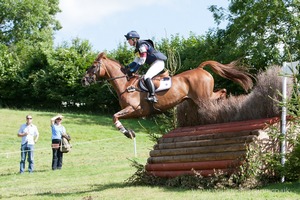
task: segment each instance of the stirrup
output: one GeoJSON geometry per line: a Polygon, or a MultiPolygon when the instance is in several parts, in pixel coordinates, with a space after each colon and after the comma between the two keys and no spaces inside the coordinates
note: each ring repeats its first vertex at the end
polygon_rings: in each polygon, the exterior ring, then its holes
{"type": "Polygon", "coordinates": [[[153,103],[157,103],[158,102],[156,96],[150,96],[146,99],[149,101],[153,103]]]}

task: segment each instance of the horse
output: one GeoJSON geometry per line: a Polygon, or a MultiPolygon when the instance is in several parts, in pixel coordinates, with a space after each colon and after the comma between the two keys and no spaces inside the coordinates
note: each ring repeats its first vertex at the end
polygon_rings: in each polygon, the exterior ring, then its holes
{"type": "Polygon", "coordinates": [[[170,77],[167,72],[154,77],[153,80],[155,86],[158,87],[161,81],[169,77],[171,82],[171,85],[169,89],[165,89],[155,93],[158,100],[157,104],[149,102],[146,99],[148,92],[143,90],[139,82],[143,79],[142,76],[135,74],[130,78],[125,71],[125,67],[121,65],[118,61],[108,58],[103,51],[97,57],[93,63],[87,70],[81,81],[83,86],[87,86],[97,82],[100,78],[104,78],[110,82],[117,94],[121,110],[113,115],[113,122],[117,129],[128,138],[133,139],[135,135],[134,131],[125,128],[119,120],[121,119],[136,118],[147,116],[153,114],[161,113],[171,108],[188,99],[190,99],[197,104],[202,100],[214,100],[226,98],[226,89],[222,89],[214,92],[214,79],[210,73],[203,69],[206,65],[210,66],[213,71],[222,77],[233,81],[239,84],[246,91],[252,88],[253,84],[250,74],[236,69],[234,64],[222,64],[216,61],[203,61],[197,68],[186,71],[170,77]]]}

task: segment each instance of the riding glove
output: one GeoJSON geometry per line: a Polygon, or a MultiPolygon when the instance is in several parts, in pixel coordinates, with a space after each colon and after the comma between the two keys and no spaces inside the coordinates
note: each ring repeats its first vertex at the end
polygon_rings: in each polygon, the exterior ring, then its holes
{"type": "Polygon", "coordinates": [[[133,62],[128,65],[129,71],[133,73],[137,71],[140,67],[142,65],[137,64],[139,63],[133,62]]]}

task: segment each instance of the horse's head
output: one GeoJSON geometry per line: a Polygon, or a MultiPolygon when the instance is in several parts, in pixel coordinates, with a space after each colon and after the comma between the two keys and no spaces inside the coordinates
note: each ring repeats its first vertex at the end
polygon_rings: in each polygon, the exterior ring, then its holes
{"type": "Polygon", "coordinates": [[[125,80],[126,81],[127,79],[122,79],[128,77],[126,75],[126,69],[121,66],[119,62],[113,60],[106,57],[104,53],[100,53],[96,59],[93,63],[92,66],[87,69],[86,73],[82,79],[82,82],[81,80],[83,86],[87,86],[97,82],[97,81],[100,77],[104,77],[108,80],[116,80],[120,81],[121,79],[125,80]]]}
{"type": "Polygon", "coordinates": [[[99,73],[100,75],[101,65],[101,61],[97,61],[99,62],[94,62],[92,66],[88,68],[84,76],[81,81],[83,86],[87,86],[93,84],[94,82],[95,84],[99,76],[100,77],[99,73]]]}
{"type": "Polygon", "coordinates": [[[101,77],[105,76],[105,69],[103,69],[102,62],[102,57],[105,55],[102,53],[98,55],[97,59],[93,62],[92,66],[88,68],[84,76],[81,81],[81,82],[83,86],[87,86],[97,82],[97,80],[101,77]]]}

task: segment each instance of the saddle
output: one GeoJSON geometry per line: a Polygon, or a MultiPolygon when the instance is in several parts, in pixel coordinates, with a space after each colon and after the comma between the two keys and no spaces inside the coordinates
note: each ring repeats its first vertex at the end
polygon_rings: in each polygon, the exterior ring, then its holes
{"type": "MultiPolygon", "coordinates": [[[[153,83],[155,88],[155,92],[163,91],[169,89],[172,85],[172,80],[170,76],[168,71],[166,71],[153,77],[152,80],[153,83]]],[[[139,81],[139,84],[138,84],[141,90],[144,91],[148,92],[148,89],[144,81],[144,80],[143,76],[139,81]]]]}

